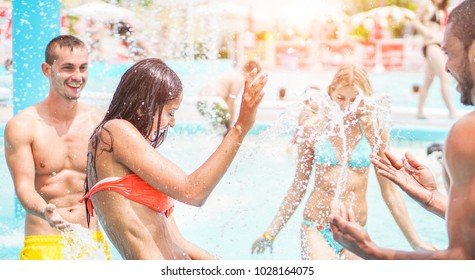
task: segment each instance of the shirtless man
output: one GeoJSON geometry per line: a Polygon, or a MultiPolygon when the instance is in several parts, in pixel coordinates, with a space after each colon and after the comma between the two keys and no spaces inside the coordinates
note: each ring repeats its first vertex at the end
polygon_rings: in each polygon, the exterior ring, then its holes
{"type": "MultiPolygon", "coordinates": [[[[379,169],[378,173],[392,180],[425,208],[437,215],[447,220],[448,248],[440,251],[414,252],[405,252],[381,248],[372,241],[366,231],[353,221],[354,214],[343,207],[339,210],[336,206],[329,218],[335,239],[347,248],[364,258],[371,259],[475,259],[475,168],[475,149],[474,140],[471,136],[475,131],[475,110],[457,120],[450,130],[444,145],[443,159],[445,184],[448,189],[448,198],[438,190],[433,176],[426,167],[419,164],[415,158],[408,153],[401,162],[387,152],[389,162],[376,157],[371,160],[379,169]]],[[[447,56],[446,70],[453,75],[458,82],[457,89],[461,94],[461,102],[465,105],[474,105],[475,99],[475,89],[474,85],[475,75],[475,31],[475,1],[465,0],[452,10],[449,17],[443,40],[442,47],[447,56]]]]}
{"type": "MultiPolygon", "coordinates": [[[[24,247],[20,254],[20,259],[63,259],[61,232],[75,223],[87,227],[85,205],[78,202],[85,192],[86,162],[88,142],[93,130],[102,119],[103,113],[98,109],[79,103],[78,100],[88,78],[88,51],[86,45],[76,37],[66,35],[56,37],[48,44],[45,54],[45,62],[41,64],[42,71],[50,82],[49,95],[42,101],[25,109],[7,122],[5,129],[5,156],[19,201],[26,210],[24,247]]],[[[103,238],[93,217],[90,228],[94,239],[102,242],[103,238]]],[[[107,243],[103,242],[101,248],[109,255],[107,243]]]]}

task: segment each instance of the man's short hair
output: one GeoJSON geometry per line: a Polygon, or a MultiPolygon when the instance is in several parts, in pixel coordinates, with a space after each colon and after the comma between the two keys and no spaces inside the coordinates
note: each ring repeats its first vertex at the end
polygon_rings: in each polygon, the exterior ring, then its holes
{"type": "Polygon", "coordinates": [[[475,0],[464,0],[459,4],[450,12],[447,23],[451,25],[451,31],[455,37],[461,41],[466,51],[472,44],[475,39],[475,0]]]}
{"type": "Polygon", "coordinates": [[[57,58],[56,47],[63,48],[61,47],[66,47],[70,48],[71,51],[76,48],[83,48],[87,49],[85,43],[78,38],[74,36],[70,35],[61,35],[52,39],[48,44],[46,48],[45,55],[45,62],[50,65],[52,65],[57,58]]]}

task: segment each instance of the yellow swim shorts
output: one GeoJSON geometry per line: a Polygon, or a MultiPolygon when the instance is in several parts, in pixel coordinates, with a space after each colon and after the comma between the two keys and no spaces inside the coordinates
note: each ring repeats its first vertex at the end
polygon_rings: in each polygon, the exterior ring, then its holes
{"type": "MultiPolygon", "coordinates": [[[[62,235],[43,236],[39,235],[33,236],[25,236],[24,241],[24,246],[20,253],[20,260],[61,260],[65,259],[64,252],[64,241],[62,235]]],[[[104,256],[108,260],[112,259],[109,249],[109,245],[100,231],[96,231],[92,233],[92,237],[97,243],[97,247],[96,245],[85,248],[85,244],[80,244],[76,256],[65,258],[68,259],[95,259],[91,252],[95,253],[99,256],[104,256]],[[97,252],[98,248],[102,252],[97,252]]],[[[75,251],[77,244],[71,246],[75,251]]],[[[72,243],[68,239],[68,244],[72,243]]]]}

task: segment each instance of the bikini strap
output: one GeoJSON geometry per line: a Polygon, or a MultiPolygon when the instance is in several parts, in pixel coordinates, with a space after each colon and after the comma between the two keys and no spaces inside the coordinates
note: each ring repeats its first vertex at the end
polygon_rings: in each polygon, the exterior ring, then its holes
{"type": "Polygon", "coordinates": [[[360,118],[358,116],[357,120],[358,119],[359,126],[360,128],[361,133],[362,131],[362,135],[365,139],[366,137],[365,132],[362,125],[360,118]]]}

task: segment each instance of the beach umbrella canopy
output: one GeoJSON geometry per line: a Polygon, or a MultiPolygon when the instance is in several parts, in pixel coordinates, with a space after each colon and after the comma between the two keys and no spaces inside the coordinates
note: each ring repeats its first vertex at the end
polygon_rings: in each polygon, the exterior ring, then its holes
{"type": "Polygon", "coordinates": [[[374,16],[372,17],[380,18],[391,17],[397,20],[412,19],[416,18],[415,17],[415,13],[409,9],[393,5],[389,5],[391,6],[379,7],[375,8],[367,12],[369,16],[374,16]]]}

